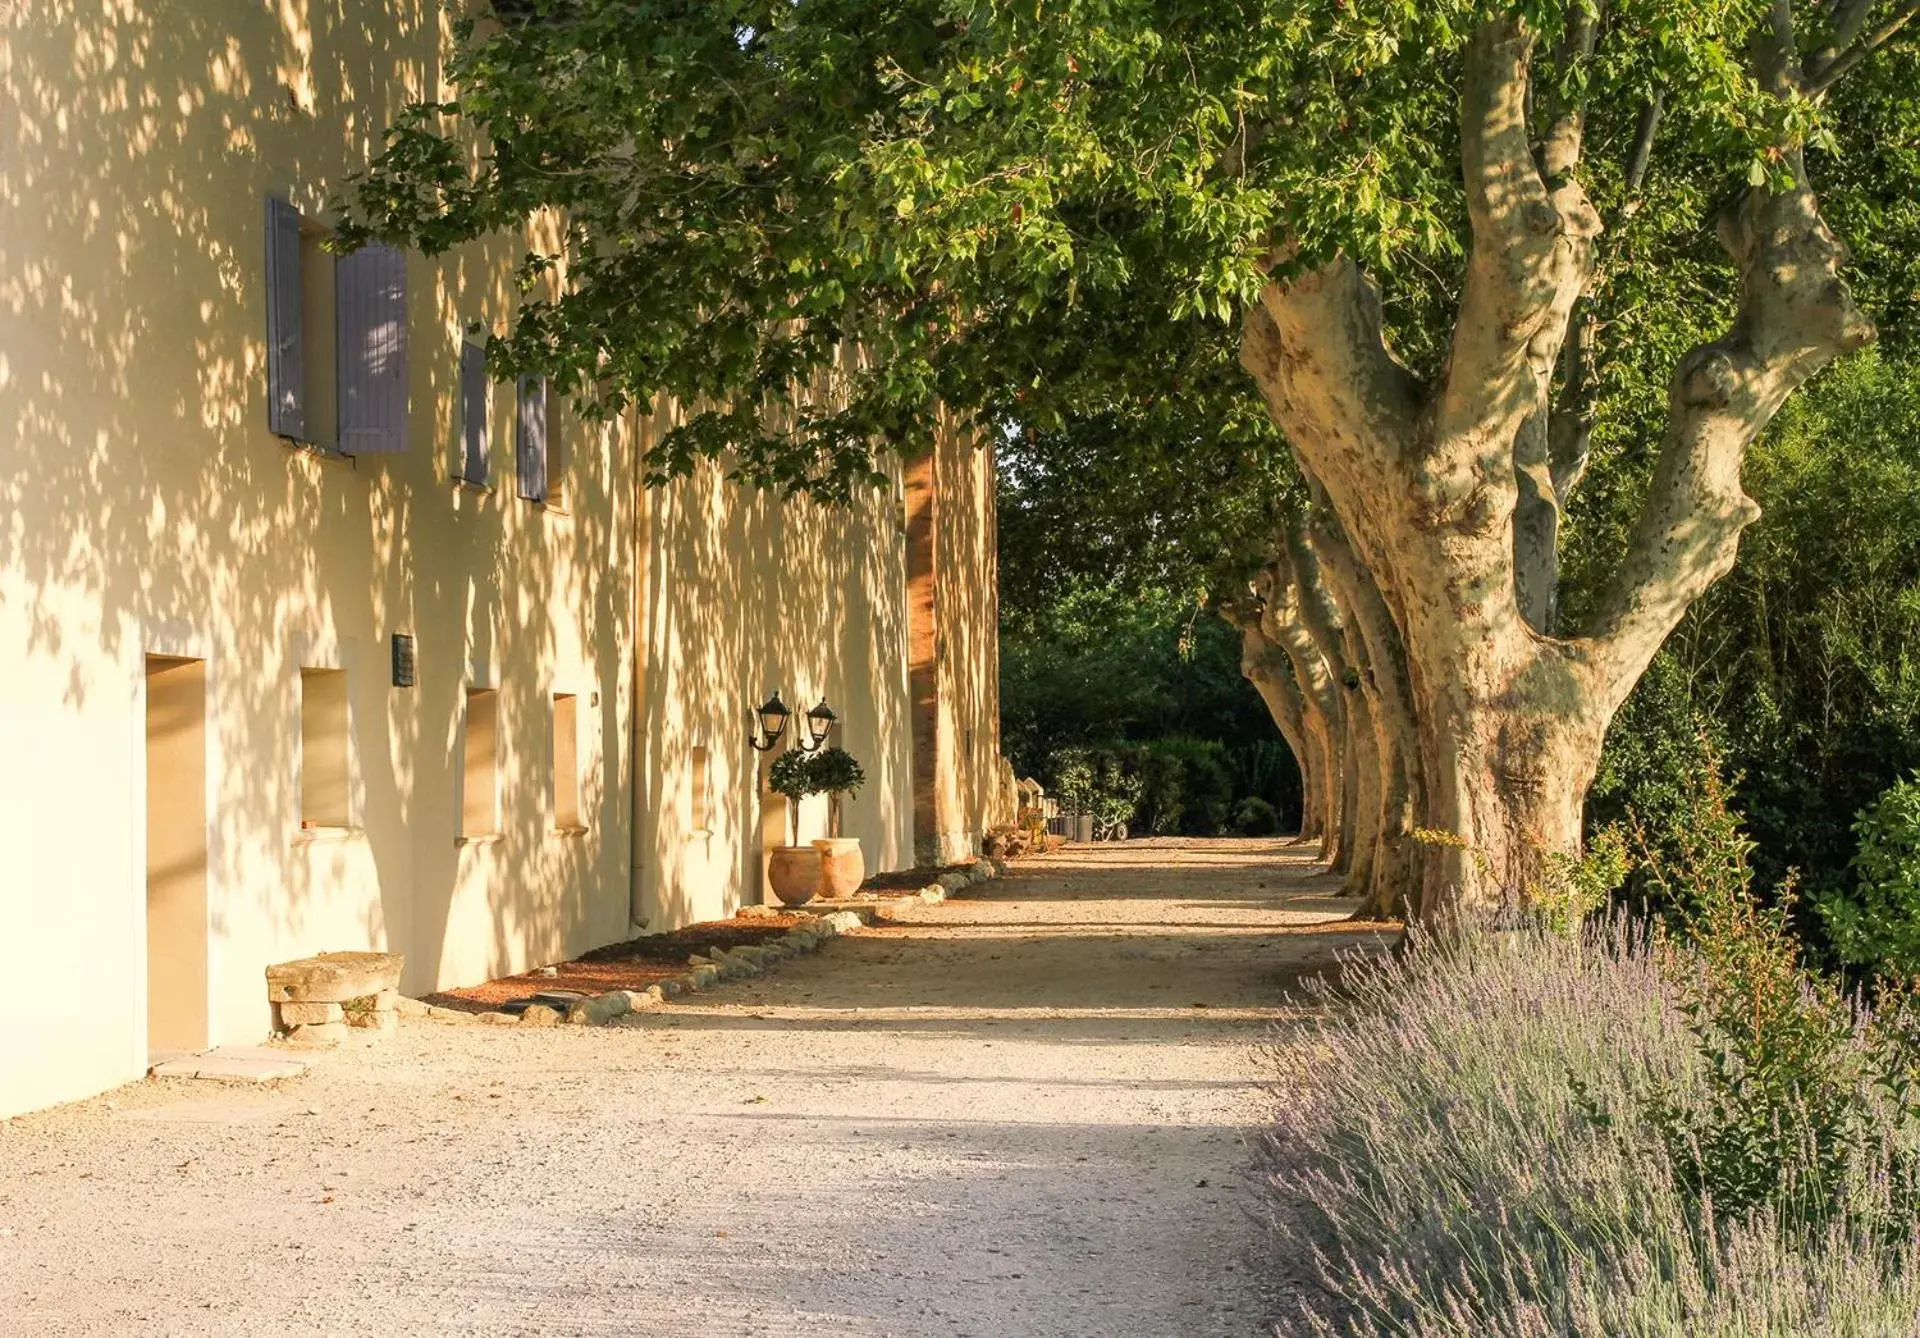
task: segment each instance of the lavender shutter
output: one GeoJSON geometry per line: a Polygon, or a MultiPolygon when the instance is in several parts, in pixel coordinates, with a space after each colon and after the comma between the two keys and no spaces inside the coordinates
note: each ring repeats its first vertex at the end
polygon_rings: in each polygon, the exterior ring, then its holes
{"type": "Polygon", "coordinates": [[[489,430],[489,381],[484,347],[464,342],[461,347],[460,380],[462,426],[462,457],[460,477],[470,483],[485,484],[488,478],[489,430]]]}
{"type": "Polygon", "coordinates": [[[305,377],[302,328],[300,217],[298,211],[285,201],[271,196],[265,200],[266,242],[265,288],[267,319],[267,359],[269,430],[284,437],[305,438],[305,377]]]}
{"type": "Polygon", "coordinates": [[[339,409],[339,449],[346,454],[403,452],[407,444],[406,282],[404,253],[386,245],[370,244],[337,260],[336,271],[339,409]]]}
{"type": "Polygon", "coordinates": [[[523,378],[519,385],[516,453],[519,497],[544,503],[547,495],[548,407],[548,386],[545,378],[523,378]]]}

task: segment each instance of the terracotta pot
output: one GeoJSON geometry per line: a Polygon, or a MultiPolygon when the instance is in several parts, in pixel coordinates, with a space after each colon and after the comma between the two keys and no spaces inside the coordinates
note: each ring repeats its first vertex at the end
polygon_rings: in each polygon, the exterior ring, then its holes
{"type": "Polygon", "coordinates": [[[821,863],[820,893],[828,899],[845,899],[858,890],[865,878],[864,858],[859,840],[855,838],[827,838],[813,841],[813,848],[819,852],[821,863]]]}
{"type": "Polygon", "coordinates": [[[812,900],[821,890],[823,860],[820,851],[811,846],[776,847],[771,853],[768,868],[768,883],[776,898],[784,905],[797,906],[812,900]]]}

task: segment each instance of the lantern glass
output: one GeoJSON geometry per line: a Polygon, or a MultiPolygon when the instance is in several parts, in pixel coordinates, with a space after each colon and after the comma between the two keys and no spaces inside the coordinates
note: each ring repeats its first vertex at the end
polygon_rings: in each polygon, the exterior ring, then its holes
{"type": "Polygon", "coordinates": [[[791,713],[775,691],[766,702],[757,710],[765,738],[771,743],[783,733],[791,713]]]}
{"type": "Polygon", "coordinates": [[[807,713],[807,720],[814,747],[822,746],[837,723],[837,714],[822,700],[807,713]]]}

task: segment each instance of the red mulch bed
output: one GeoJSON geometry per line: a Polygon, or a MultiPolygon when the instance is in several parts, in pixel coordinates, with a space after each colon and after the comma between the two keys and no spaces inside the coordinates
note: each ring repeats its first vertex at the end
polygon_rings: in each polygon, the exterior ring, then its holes
{"type": "Polygon", "coordinates": [[[546,991],[568,991],[590,995],[620,989],[639,991],[685,972],[688,956],[715,948],[729,949],[761,944],[781,937],[805,918],[785,913],[750,919],[734,918],[691,925],[668,933],[647,936],[590,950],[576,960],[555,964],[555,975],[520,974],[426,996],[427,1003],[474,1013],[498,1010],[502,1005],[546,991]]]}

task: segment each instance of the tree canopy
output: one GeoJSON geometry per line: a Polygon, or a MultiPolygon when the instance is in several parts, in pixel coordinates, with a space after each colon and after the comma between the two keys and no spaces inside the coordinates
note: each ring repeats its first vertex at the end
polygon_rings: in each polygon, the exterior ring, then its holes
{"type": "Polygon", "coordinates": [[[527,301],[490,353],[503,373],[544,372],[594,413],[674,400],[684,415],[654,448],[657,479],[714,456],[745,481],[840,497],[874,477],[876,452],[919,450],[942,407],[972,415],[1014,447],[1072,460],[1101,505],[1199,584],[1234,587],[1253,663],[1284,643],[1285,665],[1264,687],[1280,721],[1297,695],[1321,790],[1366,878],[1425,891],[1413,907],[1527,899],[1547,856],[1578,851],[1581,807],[1607,725],[1671,630],[1728,566],[1755,509],[1738,482],[1746,447],[1804,380],[1910,310],[1915,289],[1913,0],[1443,0],[1280,0],[1261,4],[1149,0],[664,5],[607,0],[517,0],[459,25],[449,101],[411,108],[355,191],[347,243],[372,234],[435,251],[553,209],[566,223],[559,253],[528,257],[527,301]],[[1864,236],[1858,277],[1834,225],[1864,236]],[[1449,834],[1423,855],[1419,830],[1449,834]]]}

